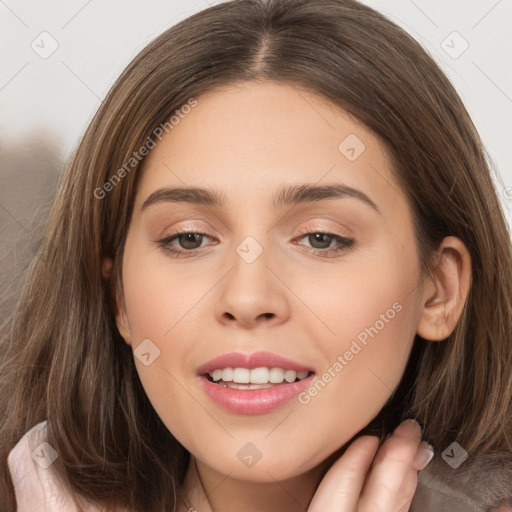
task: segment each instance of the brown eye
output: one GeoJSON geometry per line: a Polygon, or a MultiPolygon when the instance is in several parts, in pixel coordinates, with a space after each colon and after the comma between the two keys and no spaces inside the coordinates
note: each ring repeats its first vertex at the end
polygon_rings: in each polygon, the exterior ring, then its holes
{"type": "Polygon", "coordinates": [[[187,249],[195,249],[201,246],[201,243],[203,235],[196,233],[187,233],[178,235],[174,238],[178,240],[182,248],[187,249]],[[198,242],[200,244],[197,246],[198,242]]]}
{"type": "Polygon", "coordinates": [[[343,251],[347,251],[355,245],[355,240],[331,233],[320,231],[311,231],[305,230],[299,239],[307,238],[313,253],[322,256],[327,256],[333,253],[339,253],[343,251]],[[334,242],[334,246],[330,245],[334,242]]]}
{"type": "Polygon", "coordinates": [[[204,238],[211,238],[210,236],[203,233],[188,231],[178,231],[158,241],[159,247],[176,256],[180,255],[193,256],[201,248],[201,244],[204,238]]]}
{"type": "Polygon", "coordinates": [[[313,248],[320,249],[325,249],[329,247],[334,237],[333,235],[329,235],[325,233],[313,233],[308,235],[308,240],[311,244],[313,248]]]}

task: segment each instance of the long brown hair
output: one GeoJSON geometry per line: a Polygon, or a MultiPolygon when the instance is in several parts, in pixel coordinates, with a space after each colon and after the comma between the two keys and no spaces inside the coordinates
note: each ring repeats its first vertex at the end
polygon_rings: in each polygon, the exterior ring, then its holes
{"type": "Polygon", "coordinates": [[[389,150],[398,182],[407,195],[413,215],[423,271],[428,272],[431,253],[448,234],[461,238],[469,250],[473,267],[471,290],[463,314],[450,338],[436,344],[416,337],[413,353],[399,387],[373,424],[385,436],[405,417],[415,416],[424,426],[424,436],[439,450],[455,439],[473,456],[512,451],[512,303],[512,253],[510,239],[481,140],[459,96],[441,70],[414,39],[379,13],[353,0],[236,0],[205,9],[167,30],[139,53],[113,85],[76,149],[61,182],[41,246],[28,271],[9,331],[2,338],[0,410],[3,420],[0,429],[0,502],[7,505],[5,512],[15,511],[13,485],[7,471],[6,455],[26,431],[40,421],[48,420],[48,441],[59,455],[54,467],[75,493],[102,505],[123,505],[133,510],[174,510],[175,488],[182,482],[189,456],[157,416],[141,386],[131,352],[118,333],[114,320],[111,287],[100,275],[102,257],[114,257],[116,276],[120,275],[123,246],[129,223],[141,163],[136,164],[101,200],[97,191],[145,144],[155,129],[190,100],[217,86],[247,80],[272,80],[313,92],[337,104],[370,128],[389,150]]]}

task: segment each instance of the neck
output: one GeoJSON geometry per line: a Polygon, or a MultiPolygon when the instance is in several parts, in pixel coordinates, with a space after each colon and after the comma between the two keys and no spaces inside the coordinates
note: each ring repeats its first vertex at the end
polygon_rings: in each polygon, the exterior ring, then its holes
{"type": "MultiPolygon", "coordinates": [[[[276,481],[265,483],[238,480],[220,473],[206,465],[191,455],[188,473],[192,470],[196,463],[198,476],[212,512],[238,512],[242,510],[246,512],[267,512],[271,510],[278,510],[282,512],[305,512],[325,472],[332,462],[331,458],[307,472],[284,481],[276,481]]],[[[206,508],[204,503],[193,503],[194,492],[185,503],[184,511],[189,510],[203,512],[206,508]]]]}

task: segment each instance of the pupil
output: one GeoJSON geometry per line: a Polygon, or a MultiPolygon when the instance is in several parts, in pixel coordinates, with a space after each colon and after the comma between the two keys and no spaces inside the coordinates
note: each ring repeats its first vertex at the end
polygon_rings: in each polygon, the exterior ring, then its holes
{"type": "Polygon", "coordinates": [[[187,233],[183,235],[182,236],[182,244],[183,248],[192,249],[197,247],[194,247],[194,243],[197,243],[197,239],[203,235],[201,235],[193,233],[187,233]],[[190,242],[192,245],[191,247],[189,244],[190,242]]]}
{"type": "MultiPolygon", "coordinates": [[[[329,247],[330,241],[330,235],[328,235],[324,233],[316,233],[311,235],[310,236],[310,241],[311,243],[311,238],[312,236],[315,241],[316,242],[320,241],[318,242],[322,243],[322,238],[325,237],[327,238],[327,241],[323,240],[324,245],[319,248],[324,248],[329,247]]],[[[313,242],[312,245],[314,246],[313,242]]]]}

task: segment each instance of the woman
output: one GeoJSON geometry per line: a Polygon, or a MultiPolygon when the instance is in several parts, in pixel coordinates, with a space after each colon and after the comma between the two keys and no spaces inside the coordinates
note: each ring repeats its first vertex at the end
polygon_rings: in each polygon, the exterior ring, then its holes
{"type": "Polygon", "coordinates": [[[511,506],[511,349],[510,345],[512,262],[510,240],[478,135],[458,95],[434,62],[412,38],[377,12],[354,1],[240,0],[209,8],[167,30],[139,54],[118,79],[87,130],[63,178],[43,244],[33,264],[4,346],[1,399],[7,420],[2,427],[2,465],[9,459],[10,478],[2,476],[2,494],[10,512],[31,494],[23,491],[23,471],[49,486],[54,499],[135,510],[305,510],[443,510],[457,506],[482,510],[511,506]],[[438,455],[425,471],[430,451],[424,438],[438,455]]]}

